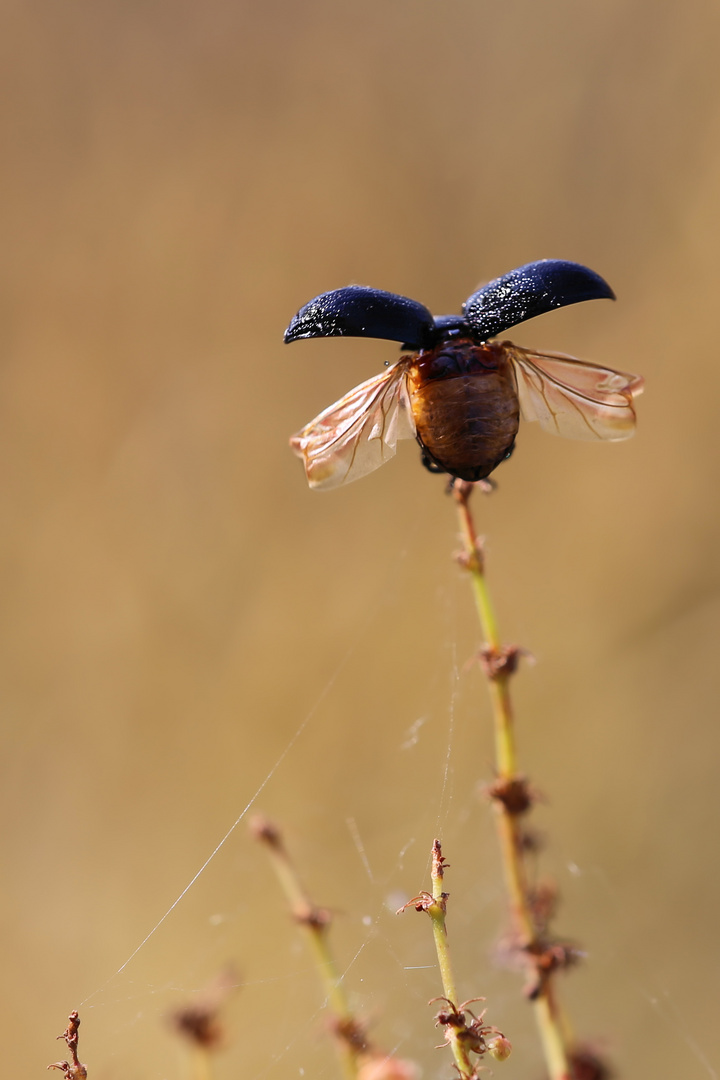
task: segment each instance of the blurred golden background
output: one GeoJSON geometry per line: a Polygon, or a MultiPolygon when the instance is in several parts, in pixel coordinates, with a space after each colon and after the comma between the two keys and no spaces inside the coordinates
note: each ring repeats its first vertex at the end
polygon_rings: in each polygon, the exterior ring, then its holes
{"type": "Polygon", "coordinates": [[[427,919],[390,909],[428,884],[429,845],[439,835],[450,863],[451,937],[462,996],[488,995],[489,1017],[516,1046],[503,1076],[538,1078],[543,1067],[518,978],[492,963],[504,905],[491,818],[475,787],[492,775],[490,716],[481,673],[465,666],[479,642],[469,585],[450,557],[458,542],[453,506],[407,442],[387,467],[343,491],[311,494],[286,439],[324,407],[398,355],[392,343],[344,340],[282,345],[282,331],[298,307],[319,292],[355,281],[413,296],[438,313],[453,312],[479,283],[537,257],[573,258],[603,274],[619,302],[578,305],[517,328],[517,343],[572,353],[646,376],[637,439],[616,445],[574,444],[523,427],[515,456],[498,471],[499,491],[475,506],[504,637],[537,656],[515,682],[522,763],[548,798],[535,820],[548,836],[541,868],[557,877],[564,897],[557,927],[587,949],[588,962],[562,986],[579,1035],[597,1040],[626,1077],[718,1075],[718,683],[718,328],[720,189],[720,9],[704,0],[683,4],[513,0],[234,2],[7,1],[0,15],[4,133],[0,382],[0,499],[2,504],[3,990],[5,1072],[34,1077],[66,1050],[54,1041],[72,1007],[81,1010],[81,1056],[97,1079],[183,1077],[186,1063],[164,1019],[232,959],[242,976],[217,1077],[336,1077],[315,973],[265,861],[241,823],[192,888],[122,972],[116,975],[251,801],[281,822],[315,897],[337,913],[334,941],[354,1002],[380,1043],[420,1062],[427,1078],[452,1075],[426,1002],[440,992],[427,919]]]}

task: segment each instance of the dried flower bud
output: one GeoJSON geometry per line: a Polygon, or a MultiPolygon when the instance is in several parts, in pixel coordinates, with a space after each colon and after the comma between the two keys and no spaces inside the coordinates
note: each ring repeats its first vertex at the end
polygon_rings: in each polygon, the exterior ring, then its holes
{"type": "Polygon", "coordinates": [[[239,986],[239,977],[233,968],[229,966],[214,978],[192,1003],[176,1007],[168,1016],[169,1023],[176,1032],[197,1046],[209,1051],[221,1047],[225,1040],[225,1027],[220,1017],[221,1010],[230,995],[239,986]]]}
{"type": "Polygon", "coordinates": [[[505,1061],[510,1055],[512,1051],[512,1046],[509,1040],[503,1036],[499,1036],[486,1041],[487,1051],[493,1059],[499,1062],[505,1061]]]}
{"type": "Polygon", "coordinates": [[[280,831],[276,825],[262,814],[256,814],[249,820],[249,829],[250,833],[253,838],[265,843],[274,848],[278,848],[282,846],[282,837],[280,831]]]}

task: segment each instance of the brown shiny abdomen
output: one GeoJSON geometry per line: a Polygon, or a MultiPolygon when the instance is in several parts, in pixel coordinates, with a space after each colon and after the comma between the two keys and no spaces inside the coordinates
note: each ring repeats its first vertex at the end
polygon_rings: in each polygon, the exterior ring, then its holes
{"type": "Polygon", "coordinates": [[[445,342],[434,349],[418,353],[408,371],[408,385],[418,440],[433,463],[452,475],[468,481],[484,479],[512,450],[519,423],[519,405],[514,375],[503,346],[495,343],[477,345],[464,339],[456,342],[445,342]]]}

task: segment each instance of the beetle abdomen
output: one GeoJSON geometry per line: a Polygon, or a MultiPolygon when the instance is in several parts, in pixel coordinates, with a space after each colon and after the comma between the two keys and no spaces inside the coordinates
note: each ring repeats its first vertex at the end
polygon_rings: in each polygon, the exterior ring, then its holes
{"type": "Polygon", "coordinates": [[[419,441],[432,461],[453,476],[470,481],[484,479],[511,452],[518,429],[519,407],[515,379],[503,347],[497,344],[479,345],[464,340],[456,343],[445,343],[430,351],[418,354],[408,372],[408,388],[419,441]]]}

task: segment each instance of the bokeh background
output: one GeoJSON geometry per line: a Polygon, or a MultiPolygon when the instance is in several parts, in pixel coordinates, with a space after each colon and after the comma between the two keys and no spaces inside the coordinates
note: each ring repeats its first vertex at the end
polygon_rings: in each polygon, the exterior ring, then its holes
{"type": "Polygon", "coordinates": [[[353,1001],[380,1043],[420,1062],[426,1077],[452,1076],[426,1001],[439,992],[427,919],[391,910],[428,884],[428,848],[439,834],[450,862],[451,938],[462,996],[487,995],[490,1017],[516,1045],[504,1077],[540,1077],[537,1037],[517,979],[492,961],[504,905],[490,815],[476,787],[492,775],[490,715],[474,654],[479,638],[468,584],[451,558],[458,541],[453,505],[407,443],[388,467],[344,491],[311,494],[286,439],[318,411],[396,356],[393,344],[345,340],[282,345],[282,331],[297,307],[319,292],[354,281],[408,294],[439,312],[453,312],[478,283],[534,258],[563,257],[587,263],[611,281],[619,300],[564,309],[517,329],[518,343],[572,353],[646,375],[637,439],[614,445],[571,444],[526,427],[493,495],[476,506],[504,636],[536,655],[515,683],[522,764],[547,797],[535,817],[548,842],[540,863],[564,894],[557,929],[581,943],[589,957],[563,988],[577,1033],[607,1051],[622,1077],[718,1075],[718,865],[718,500],[720,132],[719,8],[711,2],[448,0],[126,2],[7,0],[0,13],[3,130],[0,361],[2,877],[4,1072],[17,1077],[43,1076],[71,1007],[82,1012],[81,1055],[97,1079],[184,1077],[188,1065],[165,1019],[232,960],[243,986],[227,1006],[228,1036],[217,1077],[336,1077],[316,976],[245,818],[157,931],[137,950],[250,802],[281,821],[313,895],[336,913],[334,943],[353,1001]]]}

